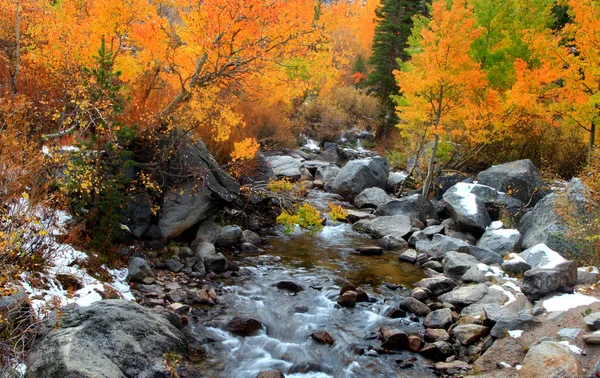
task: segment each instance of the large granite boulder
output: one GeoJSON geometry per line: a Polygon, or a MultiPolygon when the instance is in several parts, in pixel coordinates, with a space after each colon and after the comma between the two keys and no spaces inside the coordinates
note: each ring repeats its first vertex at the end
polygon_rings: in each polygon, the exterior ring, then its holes
{"type": "Polygon", "coordinates": [[[432,240],[424,239],[416,241],[416,250],[420,253],[425,253],[429,258],[441,261],[448,251],[456,251],[463,247],[467,247],[470,245],[465,241],[448,236],[439,234],[434,234],[432,240]]]}
{"type": "Polygon", "coordinates": [[[405,215],[410,217],[412,219],[417,219],[426,224],[428,219],[436,219],[437,215],[431,201],[424,196],[417,194],[410,196],[404,197],[400,199],[390,201],[378,207],[375,215],[380,216],[405,215]]]}
{"type": "Polygon", "coordinates": [[[568,378],[574,378],[583,376],[576,356],[571,353],[568,347],[560,343],[553,341],[544,341],[531,347],[528,351],[522,363],[522,367],[519,373],[521,378],[555,377],[568,378]]]}
{"type": "MultiPolygon", "coordinates": [[[[221,169],[215,160],[206,148],[203,142],[199,140],[196,144],[181,146],[172,163],[175,167],[179,167],[198,176],[198,179],[188,180],[165,191],[165,195],[158,216],[158,227],[162,238],[171,239],[180,235],[194,225],[208,218],[222,208],[224,204],[229,203],[236,199],[240,188],[239,183],[227,173],[221,169]]],[[[177,173],[174,167],[173,173],[177,173]]]]}
{"type": "MultiPolygon", "coordinates": [[[[200,242],[196,248],[195,252],[195,256],[198,260],[198,264],[202,263],[206,271],[211,271],[215,273],[221,273],[225,272],[228,268],[228,261],[225,256],[221,252],[217,252],[213,244],[206,242],[200,242]]],[[[198,271],[200,271],[203,269],[199,268],[198,271]]]]}
{"type": "Polygon", "coordinates": [[[315,180],[318,180],[324,183],[325,187],[329,190],[331,185],[339,173],[341,169],[334,165],[326,165],[324,166],[319,166],[316,170],[314,176],[315,180]]]}
{"type": "Polygon", "coordinates": [[[475,184],[458,183],[443,194],[443,200],[447,203],[447,207],[454,220],[458,226],[459,230],[481,235],[492,222],[485,204],[481,199],[471,192],[471,186],[475,184]]]}
{"type": "Polygon", "coordinates": [[[393,216],[384,216],[378,217],[372,220],[362,220],[353,224],[353,229],[367,233],[378,239],[388,235],[393,235],[399,238],[403,238],[410,233],[413,227],[411,221],[411,219],[404,215],[397,215],[393,216]]]}
{"type": "Polygon", "coordinates": [[[372,188],[368,188],[361,192],[354,200],[354,204],[359,208],[376,208],[387,203],[391,201],[391,197],[382,189],[378,187],[374,187],[372,188]]]}
{"type": "Polygon", "coordinates": [[[87,378],[106,377],[117,378],[136,377],[169,378],[173,376],[164,362],[165,353],[172,353],[185,356],[187,352],[187,338],[163,316],[136,303],[120,300],[107,300],[94,303],[87,307],[68,306],[63,309],[60,319],[46,336],[35,344],[27,359],[27,376],[34,378],[64,377],[69,378],[87,378]]]}
{"type": "Polygon", "coordinates": [[[289,156],[271,156],[266,158],[269,165],[277,177],[284,177],[297,180],[302,176],[302,169],[303,167],[302,160],[289,156]]]}
{"type": "MultiPolygon", "coordinates": [[[[523,239],[521,233],[515,229],[493,228],[488,227],[477,243],[477,247],[487,249],[495,252],[504,257],[507,253],[520,251],[523,239]]],[[[499,223],[498,221],[493,223],[499,223]]]]}
{"type": "Polygon", "coordinates": [[[489,186],[497,190],[505,193],[517,199],[526,204],[530,203],[534,205],[541,199],[548,194],[548,190],[541,178],[540,172],[530,160],[521,160],[494,166],[478,174],[477,179],[480,184],[489,186]]]}
{"type": "Polygon", "coordinates": [[[389,165],[387,160],[382,157],[375,157],[370,159],[365,159],[353,160],[347,163],[340,171],[331,185],[331,189],[336,193],[341,195],[347,200],[351,201],[366,188],[377,187],[384,189],[386,186],[389,173],[389,165]]]}
{"type": "Polygon", "coordinates": [[[524,273],[523,282],[521,289],[522,293],[526,295],[531,301],[547,294],[558,291],[565,292],[573,292],[573,288],[577,285],[577,266],[575,262],[571,261],[566,261],[556,265],[552,268],[536,268],[529,270],[524,273]]]}

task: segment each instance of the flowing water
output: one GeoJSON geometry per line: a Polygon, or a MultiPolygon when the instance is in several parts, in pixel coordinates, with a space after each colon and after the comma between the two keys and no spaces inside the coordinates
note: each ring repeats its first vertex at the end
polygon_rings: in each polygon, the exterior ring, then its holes
{"type": "MultiPolygon", "coordinates": [[[[355,251],[356,247],[375,245],[374,240],[353,231],[350,225],[328,222],[322,232],[313,235],[300,231],[288,236],[281,235],[268,241],[266,252],[261,255],[245,257],[240,261],[247,276],[236,280],[234,285],[224,287],[219,314],[211,313],[211,320],[191,325],[190,331],[204,346],[201,366],[207,377],[226,377],[255,378],[259,372],[274,369],[281,370],[288,377],[422,377],[435,376],[419,356],[406,352],[379,355],[372,349],[381,345],[375,338],[380,327],[387,327],[418,331],[422,325],[407,318],[393,319],[385,316],[386,311],[399,302],[415,282],[424,277],[421,269],[398,261],[398,254],[386,252],[381,256],[360,256],[355,251]],[[360,303],[353,309],[341,308],[335,303],[344,278],[364,288],[370,296],[370,302],[360,303]],[[234,316],[247,316],[261,321],[266,329],[250,337],[238,337],[227,332],[227,322],[234,316]],[[318,344],[309,337],[316,330],[327,330],[336,342],[332,346],[318,344]],[[292,281],[305,287],[297,295],[274,287],[279,281],[292,281]],[[401,370],[397,365],[413,357],[418,358],[413,368],[401,370]]],[[[334,199],[325,193],[315,192],[308,198],[315,207],[322,209],[334,199]]]]}

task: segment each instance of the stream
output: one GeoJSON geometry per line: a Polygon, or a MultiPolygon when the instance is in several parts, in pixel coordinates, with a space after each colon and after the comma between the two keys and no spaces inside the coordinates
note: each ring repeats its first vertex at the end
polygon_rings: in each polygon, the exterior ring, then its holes
{"type": "MultiPolygon", "coordinates": [[[[351,225],[328,220],[322,231],[313,235],[299,229],[290,235],[279,235],[267,240],[264,253],[243,257],[239,261],[245,274],[233,284],[223,286],[219,309],[211,313],[208,320],[189,325],[189,331],[195,340],[202,340],[203,352],[197,361],[206,377],[254,378],[262,371],[276,369],[290,377],[435,377],[428,362],[417,354],[404,351],[392,354],[378,354],[374,349],[382,344],[376,338],[381,327],[395,328],[415,332],[422,329],[422,323],[411,321],[408,317],[395,319],[385,316],[386,312],[401,301],[403,296],[409,295],[414,283],[424,277],[421,268],[398,261],[399,253],[384,252],[382,256],[362,256],[355,252],[355,248],[376,245],[376,240],[352,230],[351,225]],[[357,303],[355,308],[341,308],[336,303],[343,280],[348,280],[364,289],[370,296],[369,302],[357,303]],[[234,316],[250,317],[260,321],[266,327],[253,336],[241,337],[226,332],[228,321],[234,316]],[[336,342],[332,346],[317,344],[309,335],[318,330],[326,330],[336,342]],[[275,285],[281,281],[293,281],[305,289],[297,294],[277,289],[275,285]],[[412,367],[404,369],[398,367],[408,361],[412,363],[412,367]]],[[[309,202],[324,213],[329,202],[339,203],[335,197],[327,193],[313,191],[309,196],[309,202]]]]}

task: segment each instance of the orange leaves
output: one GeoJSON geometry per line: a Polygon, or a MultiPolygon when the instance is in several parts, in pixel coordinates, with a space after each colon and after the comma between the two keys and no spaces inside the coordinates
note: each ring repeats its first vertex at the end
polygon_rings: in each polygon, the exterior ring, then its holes
{"type": "Polygon", "coordinates": [[[234,149],[232,153],[231,152],[231,157],[233,162],[244,160],[249,160],[255,157],[259,150],[260,150],[260,146],[257,141],[253,138],[247,138],[239,142],[234,142],[234,149]]]}

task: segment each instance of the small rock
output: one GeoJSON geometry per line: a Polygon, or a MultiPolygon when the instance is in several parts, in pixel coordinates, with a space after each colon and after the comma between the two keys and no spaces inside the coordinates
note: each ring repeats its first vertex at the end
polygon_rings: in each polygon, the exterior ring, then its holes
{"type": "Polygon", "coordinates": [[[411,297],[412,297],[420,301],[425,301],[428,297],[428,295],[425,289],[417,287],[418,288],[414,288],[411,292],[411,297]]]}
{"type": "Polygon", "coordinates": [[[302,286],[290,281],[279,281],[276,286],[278,289],[285,290],[295,293],[298,293],[304,290],[302,286]]]}
{"type": "Polygon", "coordinates": [[[354,307],[357,300],[358,294],[354,291],[350,290],[345,292],[338,298],[337,302],[340,306],[349,307],[354,307]]]}
{"type": "Polygon", "coordinates": [[[401,254],[400,258],[399,256],[400,261],[402,261],[413,264],[417,261],[417,251],[413,250],[414,249],[409,249],[401,254]]]}
{"type": "Polygon", "coordinates": [[[375,256],[382,255],[383,251],[382,247],[374,246],[372,247],[360,247],[356,249],[361,255],[368,256],[375,256]]]}
{"type": "Polygon", "coordinates": [[[387,251],[398,250],[403,250],[408,248],[408,243],[402,238],[392,235],[387,235],[378,240],[378,246],[387,251]]]}
{"type": "Polygon", "coordinates": [[[356,301],[359,302],[367,302],[369,301],[369,297],[365,290],[359,287],[360,288],[356,288],[357,297],[356,301]]]}
{"type": "Polygon", "coordinates": [[[247,243],[255,245],[259,245],[263,242],[260,236],[254,232],[250,230],[244,230],[242,233],[240,240],[241,243],[247,243]]]}
{"type": "Polygon", "coordinates": [[[399,318],[403,318],[407,315],[405,311],[401,309],[395,307],[388,310],[385,315],[388,317],[395,319],[399,318]]]}
{"type": "Polygon", "coordinates": [[[600,273],[597,267],[593,266],[588,267],[581,267],[577,268],[577,284],[584,285],[590,285],[594,284],[598,281],[600,273]]]}
{"type": "Polygon", "coordinates": [[[382,348],[389,350],[390,349],[395,349],[397,350],[406,349],[408,345],[409,336],[404,332],[398,330],[386,328],[381,328],[380,331],[382,343],[382,348]]]}
{"type": "Polygon", "coordinates": [[[185,266],[179,261],[174,259],[170,259],[166,261],[165,264],[170,271],[176,273],[180,272],[185,266]]]}
{"type": "Polygon", "coordinates": [[[242,236],[242,231],[240,227],[236,225],[229,225],[222,228],[215,242],[216,246],[225,248],[229,248],[233,246],[238,243],[238,242],[242,236]]]}
{"type": "Polygon", "coordinates": [[[439,371],[445,371],[450,374],[455,374],[461,371],[466,371],[471,369],[471,366],[466,362],[459,360],[449,362],[439,362],[434,365],[434,368],[439,371]]]}
{"type": "Polygon", "coordinates": [[[415,284],[415,286],[427,289],[435,296],[439,296],[449,292],[456,288],[457,284],[456,282],[449,278],[444,276],[438,276],[440,277],[425,278],[415,284]]]}
{"type": "Polygon", "coordinates": [[[281,371],[277,370],[270,370],[268,371],[264,371],[260,373],[255,377],[257,378],[285,378],[285,376],[281,371]]]}
{"type": "Polygon", "coordinates": [[[400,308],[406,311],[414,314],[418,316],[424,316],[431,312],[428,306],[424,303],[414,298],[410,297],[405,297],[400,305],[400,308]]]}
{"type": "Polygon", "coordinates": [[[582,329],[574,328],[563,328],[558,331],[557,334],[558,337],[564,339],[568,339],[572,340],[576,339],[579,334],[580,333],[584,331],[582,329]]]}
{"type": "Polygon", "coordinates": [[[446,341],[450,340],[450,336],[445,329],[437,329],[429,328],[431,329],[426,329],[424,332],[424,338],[426,342],[446,341]]]}
{"type": "Polygon", "coordinates": [[[341,295],[348,291],[356,291],[356,287],[350,282],[348,281],[344,281],[340,290],[340,295],[341,295]]]}
{"type": "Polygon", "coordinates": [[[450,356],[454,355],[454,350],[451,344],[445,341],[439,341],[431,343],[426,343],[423,347],[420,352],[424,357],[429,358],[433,360],[440,361],[444,361],[450,356]]]}
{"type": "Polygon", "coordinates": [[[547,317],[548,320],[554,322],[560,322],[563,320],[564,320],[566,312],[561,310],[562,311],[554,311],[549,313],[547,317]]]}
{"type": "Polygon", "coordinates": [[[138,257],[134,257],[130,262],[128,268],[128,275],[127,280],[131,282],[143,282],[144,278],[148,277],[155,278],[155,276],[150,267],[147,261],[142,258],[138,257]]]}
{"type": "Polygon", "coordinates": [[[235,335],[242,336],[250,336],[263,328],[262,323],[257,320],[250,318],[239,317],[235,316],[228,324],[227,328],[229,332],[235,335]]]}
{"type": "Polygon", "coordinates": [[[423,340],[422,342],[421,338],[415,335],[412,335],[408,337],[408,342],[407,346],[410,351],[415,352],[415,353],[420,351],[423,340]]]}
{"type": "Polygon", "coordinates": [[[587,334],[582,337],[584,342],[589,345],[600,345],[600,334],[592,333],[591,334],[587,334]]]}
{"type": "Polygon", "coordinates": [[[447,329],[453,322],[452,311],[448,308],[444,308],[432,312],[428,314],[425,318],[423,325],[427,328],[447,329]]]}
{"type": "Polygon", "coordinates": [[[431,260],[421,265],[422,268],[425,269],[431,269],[438,272],[443,273],[443,266],[441,262],[433,260],[431,260]]]}
{"type": "Polygon", "coordinates": [[[316,331],[310,335],[316,341],[322,344],[330,345],[334,345],[334,341],[330,334],[326,331],[322,330],[318,331],[316,331]]]}
{"type": "Polygon", "coordinates": [[[472,324],[468,324],[466,325],[460,325],[453,328],[452,333],[453,337],[458,340],[464,345],[470,345],[489,334],[490,330],[489,328],[484,326],[472,324]]]}
{"type": "Polygon", "coordinates": [[[583,318],[584,322],[593,330],[597,330],[600,329],[600,312],[596,312],[588,315],[583,318]]]}

